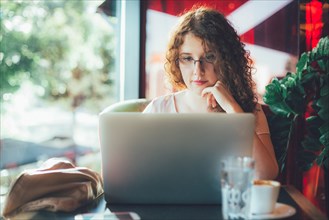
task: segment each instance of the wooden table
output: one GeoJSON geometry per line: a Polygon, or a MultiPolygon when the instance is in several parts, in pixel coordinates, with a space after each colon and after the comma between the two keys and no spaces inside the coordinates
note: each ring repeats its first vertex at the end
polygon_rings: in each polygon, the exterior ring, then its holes
{"type": "Polygon", "coordinates": [[[295,204],[293,207],[295,207],[298,214],[299,211],[300,213],[301,219],[328,220],[328,218],[316,207],[299,191],[294,187],[289,185],[287,186],[283,186],[283,188],[287,193],[289,197],[293,200],[295,204]]]}
{"type": "MultiPolygon", "coordinates": [[[[140,216],[142,220],[155,220],[159,219],[164,220],[210,220],[215,219],[217,220],[222,219],[221,205],[110,205],[106,204],[103,196],[102,196],[91,204],[80,209],[73,213],[63,213],[61,212],[55,213],[44,211],[40,211],[36,213],[29,213],[22,216],[25,219],[57,219],[70,220],[74,219],[76,215],[83,213],[103,213],[108,208],[113,212],[124,212],[128,211],[135,212],[140,216]]],[[[290,205],[296,209],[296,214],[284,219],[291,219],[306,220],[310,219],[319,220],[325,220],[328,218],[308,200],[295,188],[292,186],[282,186],[280,192],[278,202],[290,205]]]]}

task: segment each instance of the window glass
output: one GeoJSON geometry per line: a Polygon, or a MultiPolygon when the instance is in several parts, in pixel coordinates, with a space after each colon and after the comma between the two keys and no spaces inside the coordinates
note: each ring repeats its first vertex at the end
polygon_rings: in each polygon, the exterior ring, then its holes
{"type": "Polygon", "coordinates": [[[11,171],[25,166],[32,163],[34,168],[36,162],[43,161],[49,157],[66,157],[79,165],[88,166],[96,170],[100,170],[100,163],[98,133],[98,113],[107,106],[118,100],[117,87],[119,83],[114,73],[116,69],[116,60],[119,19],[105,14],[99,7],[104,0],[81,0],[77,1],[57,0],[38,1],[2,0],[1,5],[0,63],[1,83],[0,99],[1,105],[1,184],[6,185],[8,175],[12,175],[11,171]],[[87,157],[92,153],[93,157],[87,157]]]}
{"type": "Polygon", "coordinates": [[[289,0],[285,1],[250,1],[246,0],[218,1],[203,1],[183,0],[178,4],[174,1],[151,0],[146,6],[146,64],[146,97],[150,99],[160,95],[168,93],[172,91],[170,87],[166,82],[164,68],[166,44],[169,38],[169,34],[172,28],[177,21],[178,15],[191,8],[195,4],[209,6],[219,10],[230,20],[240,36],[242,41],[246,44],[246,49],[250,51],[255,68],[254,77],[257,87],[257,92],[259,95],[259,101],[262,102],[262,96],[265,91],[265,87],[273,77],[281,77],[288,71],[295,71],[295,65],[297,61],[298,53],[298,1],[293,1],[289,0]],[[161,28],[158,27],[161,23],[161,28]]]}

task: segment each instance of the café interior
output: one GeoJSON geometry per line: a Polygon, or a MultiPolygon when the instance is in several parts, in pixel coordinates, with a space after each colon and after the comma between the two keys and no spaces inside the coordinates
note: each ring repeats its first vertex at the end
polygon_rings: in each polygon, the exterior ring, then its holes
{"type": "MultiPolygon", "coordinates": [[[[220,11],[231,23],[251,56],[254,69],[253,78],[256,85],[255,91],[266,115],[279,168],[279,173],[276,179],[281,185],[279,202],[288,204],[295,210],[291,215],[278,216],[289,219],[327,219],[329,215],[329,191],[328,187],[329,161],[328,101],[329,97],[329,3],[325,0],[282,0],[278,1],[234,0],[227,1],[211,0],[142,0],[24,1],[15,0],[1,2],[1,35],[0,39],[1,97],[0,157],[1,173],[1,218],[7,219],[3,211],[14,203],[22,205],[14,208],[22,214],[26,203],[36,200],[33,193],[38,194],[38,199],[48,196],[42,194],[32,185],[23,186],[19,193],[12,193],[19,176],[39,168],[47,159],[56,158],[70,161],[75,168],[85,167],[98,174],[102,172],[102,159],[99,137],[99,113],[106,109],[112,112],[141,112],[153,98],[168,94],[174,91],[167,82],[164,66],[166,59],[166,48],[170,32],[181,14],[195,6],[204,5],[220,11]]],[[[129,217],[122,215],[122,219],[222,219],[220,208],[200,204],[189,207],[166,206],[162,207],[117,206],[109,207],[100,195],[93,202],[79,206],[73,211],[66,211],[60,208],[52,211],[45,206],[24,217],[32,219],[86,219],[82,214],[104,213],[106,208],[113,213],[130,213],[129,217]]],[[[43,188],[42,181],[36,186],[43,188]]]]}

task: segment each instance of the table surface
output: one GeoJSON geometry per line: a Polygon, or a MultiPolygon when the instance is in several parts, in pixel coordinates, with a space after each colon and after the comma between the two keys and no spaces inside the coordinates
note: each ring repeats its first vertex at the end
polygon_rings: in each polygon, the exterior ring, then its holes
{"type": "MultiPolygon", "coordinates": [[[[56,212],[56,213],[44,211],[40,211],[36,213],[29,213],[24,216],[25,219],[64,219],[70,220],[75,219],[75,216],[84,213],[104,213],[107,207],[112,212],[134,212],[138,214],[142,220],[149,220],[147,219],[155,220],[159,219],[164,220],[182,220],[186,219],[191,220],[198,219],[210,220],[215,219],[217,220],[222,219],[221,205],[110,205],[106,204],[103,195],[91,204],[71,213],[56,212]]],[[[292,186],[282,186],[280,192],[278,202],[290,205],[296,209],[296,214],[284,219],[297,219],[301,220],[305,219],[324,220],[328,218],[320,211],[295,188],[292,186]]],[[[126,217],[122,219],[128,220],[126,217]]]]}

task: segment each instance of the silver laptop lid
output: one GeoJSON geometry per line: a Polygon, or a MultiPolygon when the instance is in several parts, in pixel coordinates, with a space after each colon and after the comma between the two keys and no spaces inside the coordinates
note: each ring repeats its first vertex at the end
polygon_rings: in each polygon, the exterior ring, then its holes
{"type": "Polygon", "coordinates": [[[206,114],[171,114],[109,113],[104,112],[100,114],[99,129],[102,159],[102,173],[104,181],[105,198],[107,202],[115,204],[217,204],[221,203],[220,172],[220,161],[223,157],[236,155],[243,156],[251,156],[254,130],[254,115],[245,113],[241,114],[210,113],[206,114]]]}

